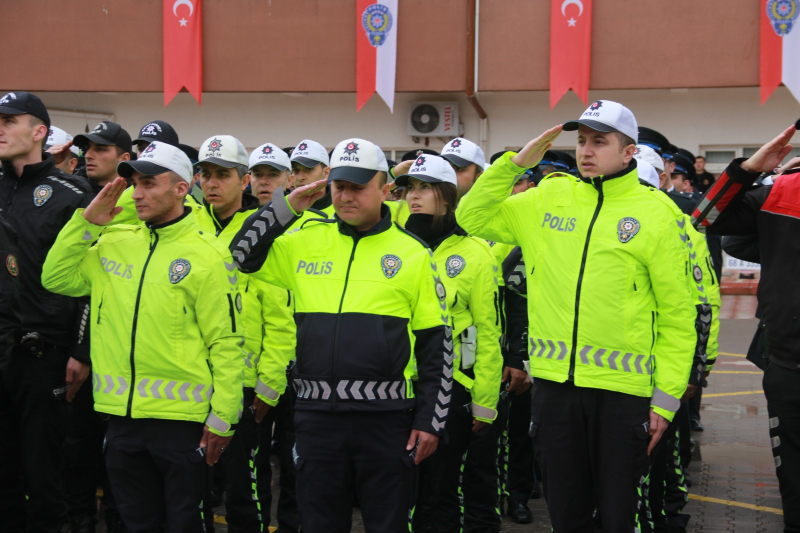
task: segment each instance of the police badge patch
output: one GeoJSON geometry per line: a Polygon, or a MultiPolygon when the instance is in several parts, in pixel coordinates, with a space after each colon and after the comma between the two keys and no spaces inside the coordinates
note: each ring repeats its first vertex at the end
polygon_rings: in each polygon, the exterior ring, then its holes
{"type": "Polygon", "coordinates": [[[447,275],[451,278],[456,277],[464,268],[466,264],[464,258],[458,255],[452,255],[447,259],[446,264],[446,269],[447,275]]]}
{"type": "Polygon", "coordinates": [[[397,273],[400,269],[402,265],[401,259],[394,255],[388,254],[383,256],[381,260],[381,264],[384,275],[389,279],[393,278],[397,273]]]}
{"type": "Polygon", "coordinates": [[[189,261],[184,259],[176,259],[171,263],[169,271],[169,279],[172,284],[175,284],[179,282],[187,276],[191,268],[189,261]]]}
{"type": "Polygon", "coordinates": [[[640,224],[637,219],[630,217],[625,217],[619,221],[618,228],[618,235],[620,242],[625,243],[629,242],[638,232],[640,228],[640,224]]]}
{"type": "Polygon", "coordinates": [[[12,254],[9,254],[6,259],[6,267],[10,275],[16,277],[18,276],[18,265],[16,257],[12,254]]]}
{"type": "Polygon", "coordinates": [[[49,200],[53,193],[52,187],[48,185],[38,185],[34,191],[33,197],[35,206],[40,207],[46,203],[49,200]]]}
{"type": "Polygon", "coordinates": [[[241,293],[237,293],[235,301],[235,305],[238,312],[239,313],[241,314],[242,310],[242,300],[241,293]]]}
{"type": "Polygon", "coordinates": [[[693,276],[695,280],[698,284],[702,281],[703,277],[702,270],[697,264],[693,268],[693,276]]]}
{"type": "Polygon", "coordinates": [[[436,290],[437,296],[443,303],[446,299],[446,290],[443,284],[440,280],[436,279],[436,290]]]}

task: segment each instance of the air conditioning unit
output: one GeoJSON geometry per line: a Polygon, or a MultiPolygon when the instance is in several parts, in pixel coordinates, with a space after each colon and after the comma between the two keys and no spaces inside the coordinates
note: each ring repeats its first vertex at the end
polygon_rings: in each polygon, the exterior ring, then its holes
{"type": "Polygon", "coordinates": [[[408,113],[408,135],[412,136],[445,137],[452,137],[460,135],[459,126],[459,108],[457,102],[409,102],[408,113]]]}

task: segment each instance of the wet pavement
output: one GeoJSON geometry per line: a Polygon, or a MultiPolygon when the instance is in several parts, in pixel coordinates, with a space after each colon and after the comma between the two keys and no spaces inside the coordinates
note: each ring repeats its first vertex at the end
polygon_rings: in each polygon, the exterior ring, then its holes
{"type": "MultiPolygon", "coordinates": [[[[704,392],[701,413],[705,431],[691,433],[700,448],[688,472],[693,479],[689,503],[684,511],[692,516],[687,532],[709,533],[726,532],[757,533],[778,533],[782,531],[781,505],[768,434],[766,404],[761,385],[762,373],[744,357],[757,324],[750,311],[755,307],[755,296],[724,296],[723,301],[723,318],[720,337],[720,355],[704,392]]],[[[514,524],[504,517],[503,532],[549,532],[550,528],[544,501],[540,499],[529,502],[535,518],[533,524],[523,525],[514,524]]],[[[364,532],[359,513],[355,509],[353,519],[353,532],[364,532]]],[[[219,515],[216,532],[227,533],[224,517],[219,515]]],[[[276,467],[273,482],[273,508],[278,499],[276,467]]],[[[221,508],[216,511],[223,516],[225,510],[221,508]]]]}

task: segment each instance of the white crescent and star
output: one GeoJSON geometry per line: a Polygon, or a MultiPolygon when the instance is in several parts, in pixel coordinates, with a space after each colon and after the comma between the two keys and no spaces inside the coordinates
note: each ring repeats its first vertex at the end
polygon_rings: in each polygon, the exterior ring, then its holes
{"type": "MultiPolygon", "coordinates": [[[[193,13],[194,7],[190,0],[176,0],[173,5],[173,13],[177,18],[177,11],[178,7],[182,5],[186,5],[190,10],[189,17],[191,17],[193,13]]],[[[186,26],[187,22],[186,18],[182,18],[179,20],[180,26],[186,26]]]]}
{"type": "MultiPolygon", "coordinates": [[[[576,5],[579,9],[578,18],[582,15],[584,8],[583,4],[581,0],[564,0],[561,7],[562,15],[566,17],[566,8],[572,4],[576,5]]],[[[567,22],[568,22],[569,27],[575,27],[577,20],[571,17],[567,22]]]]}

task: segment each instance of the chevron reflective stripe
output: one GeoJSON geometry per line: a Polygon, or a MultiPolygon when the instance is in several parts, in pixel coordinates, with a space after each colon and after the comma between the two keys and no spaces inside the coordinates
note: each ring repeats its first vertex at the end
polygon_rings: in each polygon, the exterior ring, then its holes
{"type": "MultiPolygon", "coordinates": [[[[213,386],[160,379],[142,378],[136,386],[136,390],[141,398],[151,398],[161,400],[180,401],[202,403],[210,400],[213,393],[213,386]]],[[[127,392],[129,385],[126,378],[95,374],[96,391],[108,394],[122,395],[127,392]],[[102,385],[106,386],[100,391],[102,385]]]]}
{"type": "Polygon", "coordinates": [[[664,409],[671,412],[676,412],[680,407],[680,399],[672,396],[655,387],[653,393],[651,400],[651,405],[657,407],[664,409]]]}
{"type": "Polygon", "coordinates": [[[213,411],[209,413],[205,423],[208,427],[216,430],[221,433],[224,433],[229,431],[232,425],[219,418],[213,411]]]}
{"type": "Polygon", "coordinates": [[[255,388],[255,392],[266,398],[270,400],[277,400],[280,396],[278,392],[264,383],[259,378],[256,382],[255,388]]]}
{"type": "MultiPolygon", "coordinates": [[[[391,381],[341,380],[333,388],[327,381],[317,380],[310,380],[295,378],[293,383],[298,399],[322,400],[326,401],[331,399],[331,393],[335,390],[338,399],[344,400],[365,401],[396,400],[406,398],[406,384],[405,380],[391,381]]],[[[259,380],[256,385],[256,392],[259,392],[259,380]]],[[[449,382],[447,390],[453,387],[449,382]]],[[[275,398],[270,399],[277,399],[277,392],[275,398]]],[[[271,396],[263,395],[269,398],[271,396]]]]}
{"type": "Polygon", "coordinates": [[[652,357],[647,355],[640,354],[626,353],[616,350],[608,350],[604,348],[596,348],[593,346],[583,346],[579,352],[580,358],[580,362],[584,365],[591,365],[601,368],[607,368],[611,370],[620,371],[627,373],[634,373],[642,375],[652,375],[652,357]]]}
{"type": "Polygon", "coordinates": [[[568,351],[566,343],[562,341],[556,341],[548,339],[537,338],[529,337],[531,347],[529,356],[544,357],[548,359],[556,358],[556,360],[563,360],[566,356],[568,351]]]}
{"type": "Polygon", "coordinates": [[[493,420],[496,418],[497,414],[496,410],[484,407],[479,405],[473,402],[471,405],[472,414],[474,417],[478,417],[486,419],[493,420]]]}

